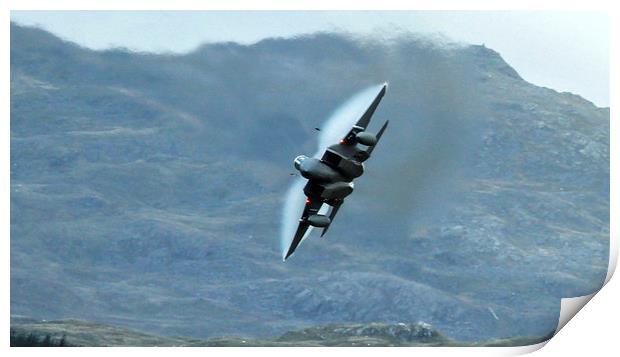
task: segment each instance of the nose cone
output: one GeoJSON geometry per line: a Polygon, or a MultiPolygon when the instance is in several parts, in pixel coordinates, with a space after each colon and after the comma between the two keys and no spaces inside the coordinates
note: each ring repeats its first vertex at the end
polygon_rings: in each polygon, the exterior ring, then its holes
{"type": "Polygon", "coordinates": [[[299,155],[301,156],[296,157],[294,161],[294,165],[296,169],[301,171],[300,167],[301,167],[302,162],[308,158],[304,155],[299,155]]]}

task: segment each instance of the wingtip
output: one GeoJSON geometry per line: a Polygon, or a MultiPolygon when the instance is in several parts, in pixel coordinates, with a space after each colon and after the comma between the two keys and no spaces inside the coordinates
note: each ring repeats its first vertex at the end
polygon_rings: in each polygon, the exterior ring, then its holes
{"type": "Polygon", "coordinates": [[[293,252],[289,250],[285,256],[283,258],[283,262],[285,262],[293,253],[293,252]]]}

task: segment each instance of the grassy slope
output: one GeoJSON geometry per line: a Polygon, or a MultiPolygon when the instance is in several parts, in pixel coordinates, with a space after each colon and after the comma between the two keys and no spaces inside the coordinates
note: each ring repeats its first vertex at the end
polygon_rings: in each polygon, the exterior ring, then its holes
{"type": "Polygon", "coordinates": [[[196,339],[180,337],[164,337],[147,334],[128,329],[79,320],[61,320],[49,321],[24,318],[12,318],[11,329],[19,334],[49,335],[57,339],[66,336],[67,343],[72,346],[208,346],[212,347],[255,346],[340,346],[345,347],[398,346],[518,346],[539,343],[547,338],[533,338],[523,337],[482,341],[477,343],[462,342],[447,338],[427,324],[330,324],[288,332],[274,339],[250,339],[239,337],[224,337],[205,339],[196,339]]]}

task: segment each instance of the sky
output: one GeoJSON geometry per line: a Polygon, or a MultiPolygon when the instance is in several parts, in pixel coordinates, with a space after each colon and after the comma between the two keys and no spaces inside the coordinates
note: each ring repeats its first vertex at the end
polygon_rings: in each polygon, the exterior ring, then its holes
{"type": "Polygon", "coordinates": [[[295,11],[24,11],[11,11],[11,20],[24,25],[36,25],[63,38],[93,49],[104,49],[112,47],[125,47],[137,51],[182,53],[190,51],[204,43],[228,41],[250,44],[269,37],[289,37],[319,31],[337,31],[385,39],[409,32],[445,37],[456,42],[484,44],[498,52],[526,80],[537,85],[578,94],[599,106],[609,106],[609,16],[604,12],[562,11],[295,11]]]}

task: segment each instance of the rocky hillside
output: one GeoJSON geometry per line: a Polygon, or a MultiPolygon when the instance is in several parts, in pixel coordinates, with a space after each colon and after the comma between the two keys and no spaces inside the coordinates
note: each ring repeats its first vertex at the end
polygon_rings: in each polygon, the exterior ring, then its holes
{"type": "Polygon", "coordinates": [[[117,346],[161,346],[226,347],[287,347],[295,346],[299,347],[328,346],[351,347],[402,346],[520,346],[538,343],[548,339],[528,338],[484,341],[475,344],[452,340],[442,335],[431,326],[425,323],[371,324],[332,324],[288,332],[278,337],[270,339],[258,339],[235,337],[222,337],[203,340],[179,337],[168,337],[156,336],[116,327],[79,320],[70,320],[42,321],[33,319],[16,317],[11,320],[11,329],[13,334],[32,334],[36,336],[49,336],[53,339],[64,339],[69,346],[92,346],[96,347],[117,346]]]}
{"type": "Polygon", "coordinates": [[[492,48],[436,43],[410,35],[388,43],[362,42],[335,34],[319,34],[290,39],[268,39],[247,47],[233,43],[210,44],[184,55],[134,53],[123,50],[92,51],[64,41],[39,29],[11,26],[11,313],[45,319],[75,318],[127,327],[165,336],[274,338],[286,332],[316,325],[429,322],[450,339],[472,341],[519,336],[545,336],[556,327],[561,297],[587,294],[601,287],[607,269],[609,230],[609,111],[574,95],[532,85],[521,78],[492,48]],[[292,159],[298,154],[315,152],[315,131],[337,106],[362,88],[388,80],[391,87],[375,116],[379,122],[390,118],[390,127],[326,239],[308,239],[292,259],[282,264],[278,238],[283,193],[291,182],[292,159]]]}

